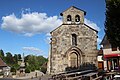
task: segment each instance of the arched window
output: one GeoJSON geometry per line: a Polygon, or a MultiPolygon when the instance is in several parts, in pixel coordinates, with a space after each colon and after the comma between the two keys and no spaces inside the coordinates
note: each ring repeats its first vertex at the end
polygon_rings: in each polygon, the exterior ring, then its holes
{"type": "Polygon", "coordinates": [[[75,22],[79,22],[80,21],[80,17],[81,16],[77,15],[75,17],[75,22]]]}
{"type": "Polygon", "coordinates": [[[71,21],[72,19],[71,20],[71,15],[68,15],[67,17],[67,21],[71,21]]]}
{"type": "Polygon", "coordinates": [[[77,44],[77,35],[76,34],[72,34],[72,45],[76,46],[77,44]]]}

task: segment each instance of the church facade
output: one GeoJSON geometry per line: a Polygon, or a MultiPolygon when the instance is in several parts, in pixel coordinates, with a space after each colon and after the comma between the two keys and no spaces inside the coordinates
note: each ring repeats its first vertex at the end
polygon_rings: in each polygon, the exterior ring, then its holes
{"type": "Polygon", "coordinates": [[[89,62],[90,63],[96,64],[97,62],[97,35],[98,31],[97,31],[84,23],[84,17],[86,14],[86,12],[73,6],[71,6],[71,7],[61,13],[61,14],[63,21],[62,25],[61,25],[57,28],[55,30],[51,31],[51,37],[50,49],[48,61],[47,72],[49,74],[54,74],[62,72],[64,72],[66,67],[78,67],[83,63],[89,62]]]}

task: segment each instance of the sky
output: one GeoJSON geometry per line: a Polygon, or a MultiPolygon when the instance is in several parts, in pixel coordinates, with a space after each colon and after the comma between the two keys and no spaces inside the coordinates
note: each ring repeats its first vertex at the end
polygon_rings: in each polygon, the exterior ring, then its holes
{"type": "Polygon", "coordinates": [[[98,43],[98,50],[100,47],[99,45],[104,35],[104,31],[105,13],[105,0],[0,0],[0,49],[1,49],[5,52],[3,53],[10,52],[13,54],[20,54],[24,53],[26,55],[30,54],[37,55],[43,55],[44,57],[48,57],[49,49],[50,45],[49,44],[50,40],[50,36],[49,32],[56,28],[60,25],[62,24],[62,18],[60,15],[61,12],[72,6],[74,6],[83,10],[86,11],[85,21],[84,22],[88,25],[97,30],[98,30],[98,40],[97,45],[98,43]]]}

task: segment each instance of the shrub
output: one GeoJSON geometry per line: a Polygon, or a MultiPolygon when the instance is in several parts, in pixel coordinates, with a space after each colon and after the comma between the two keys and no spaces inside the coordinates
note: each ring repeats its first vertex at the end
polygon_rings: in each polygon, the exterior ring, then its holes
{"type": "Polygon", "coordinates": [[[16,64],[14,64],[13,66],[17,71],[20,67],[20,65],[16,64]]]}
{"type": "Polygon", "coordinates": [[[33,66],[30,67],[31,71],[35,71],[35,67],[33,66]]]}
{"type": "Polygon", "coordinates": [[[16,69],[13,67],[12,66],[10,71],[12,72],[16,72],[16,69]]]}
{"type": "Polygon", "coordinates": [[[30,69],[28,67],[25,69],[25,73],[30,73],[30,69]]]}
{"type": "Polygon", "coordinates": [[[104,75],[106,72],[104,70],[100,69],[98,71],[98,76],[104,75]]]}
{"type": "Polygon", "coordinates": [[[12,75],[16,75],[16,71],[15,67],[11,67],[11,70],[10,70],[12,73],[12,75]]]}
{"type": "Polygon", "coordinates": [[[76,67],[68,67],[64,70],[69,71],[74,71],[79,69],[76,67]]]}
{"type": "Polygon", "coordinates": [[[97,70],[97,67],[94,65],[96,64],[84,63],[82,64],[78,67],[67,67],[65,70],[68,72],[74,72],[79,71],[92,70],[97,70]]]}

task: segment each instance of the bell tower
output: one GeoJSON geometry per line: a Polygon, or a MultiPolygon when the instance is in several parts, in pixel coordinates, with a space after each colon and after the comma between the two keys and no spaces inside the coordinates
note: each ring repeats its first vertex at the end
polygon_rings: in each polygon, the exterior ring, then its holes
{"type": "Polygon", "coordinates": [[[83,24],[84,22],[84,15],[86,15],[86,12],[73,6],[70,7],[70,8],[64,11],[60,14],[63,18],[63,24],[83,24]]]}

